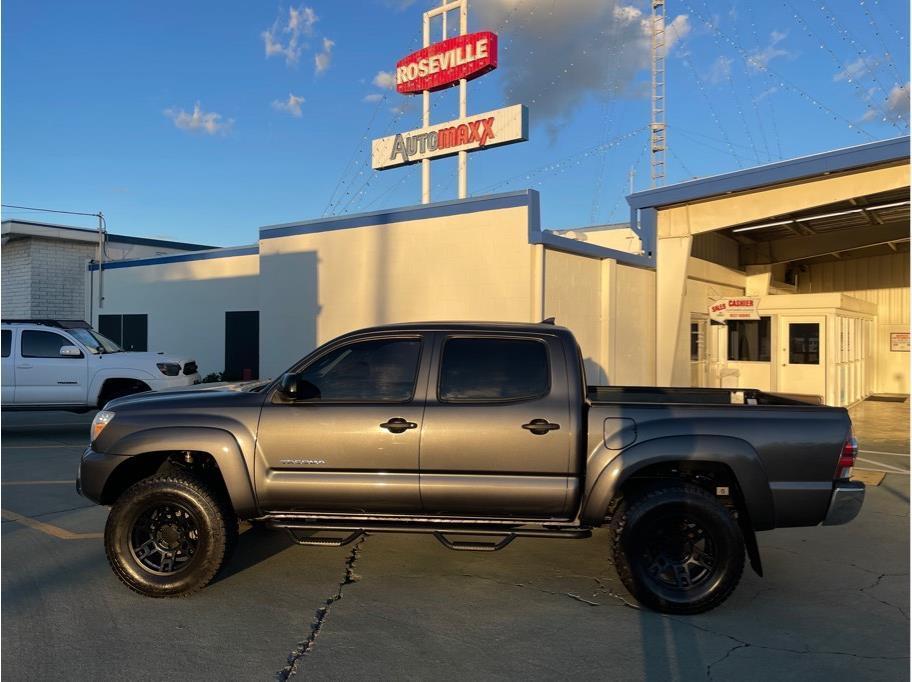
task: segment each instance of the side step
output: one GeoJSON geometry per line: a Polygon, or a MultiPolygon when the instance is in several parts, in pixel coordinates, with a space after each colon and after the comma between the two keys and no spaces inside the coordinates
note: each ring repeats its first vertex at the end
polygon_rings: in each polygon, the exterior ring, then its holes
{"type": "Polygon", "coordinates": [[[543,528],[513,528],[509,529],[441,526],[391,525],[364,525],[316,524],[303,519],[298,521],[287,518],[277,519],[264,519],[266,525],[272,528],[286,530],[295,544],[310,546],[339,547],[349,544],[366,533],[410,533],[431,534],[447,549],[459,551],[497,551],[506,547],[517,537],[531,537],[561,539],[583,539],[591,537],[591,528],[577,528],[565,530],[559,530],[543,528]],[[453,540],[449,536],[488,536],[499,539],[490,542],[478,541],[453,540]],[[317,534],[322,533],[332,533],[332,536],[322,537],[311,536],[301,537],[302,532],[317,534]]]}

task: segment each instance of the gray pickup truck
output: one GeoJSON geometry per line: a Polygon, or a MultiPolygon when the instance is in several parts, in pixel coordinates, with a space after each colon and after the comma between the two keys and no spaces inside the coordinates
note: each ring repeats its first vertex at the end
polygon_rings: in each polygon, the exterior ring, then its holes
{"type": "Polygon", "coordinates": [[[849,480],[857,449],[847,411],[753,390],[586,386],[582,356],[571,331],[547,322],[539,324],[439,323],[392,325],[351,332],[316,349],[275,381],[236,386],[142,394],[113,400],[93,420],[90,446],[82,456],[77,487],[86,498],[112,507],[105,530],[105,549],[114,572],[128,587],[153,598],[188,594],[207,585],[229,556],[237,538],[239,518],[287,530],[299,544],[339,546],[369,532],[428,532],[451,550],[499,550],[517,537],[584,539],[605,525],[607,549],[625,586],[642,604],[667,613],[699,613],[720,605],[737,586],[747,555],[756,573],[763,574],[754,532],[779,527],[842,524],[858,515],[865,486],[849,480]]]}

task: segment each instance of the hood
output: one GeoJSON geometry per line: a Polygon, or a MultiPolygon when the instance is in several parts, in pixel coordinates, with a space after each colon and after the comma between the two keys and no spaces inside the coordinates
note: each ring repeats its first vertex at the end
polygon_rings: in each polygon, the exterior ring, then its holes
{"type": "Polygon", "coordinates": [[[137,366],[143,364],[148,364],[153,366],[158,363],[168,362],[173,363],[180,363],[182,366],[193,359],[188,356],[185,356],[162,352],[155,352],[123,351],[122,352],[101,354],[100,357],[106,361],[127,363],[131,366],[137,366]]]}
{"type": "Polygon", "coordinates": [[[249,381],[233,383],[205,384],[138,393],[113,400],[107,404],[106,408],[115,411],[122,409],[128,410],[149,408],[174,410],[183,408],[204,407],[214,407],[261,402],[265,395],[255,390],[266,386],[270,381],[249,381]]]}

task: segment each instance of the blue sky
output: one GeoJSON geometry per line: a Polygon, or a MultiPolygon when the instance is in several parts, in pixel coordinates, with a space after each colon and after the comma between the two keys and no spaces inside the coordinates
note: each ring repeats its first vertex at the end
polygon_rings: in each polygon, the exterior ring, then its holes
{"type": "MultiPolygon", "coordinates": [[[[385,87],[397,60],[420,46],[421,13],[433,3],[411,0],[158,2],[5,0],[2,21],[2,203],[105,212],[110,231],[224,245],[253,242],[260,225],[418,203],[420,194],[418,166],[375,172],[370,170],[369,139],[420,126],[420,98],[404,97],[385,87]]],[[[670,0],[668,4],[667,114],[669,147],[667,183],[909,133],[908,3],[891,0],[775,0],[763,4],[744,0],[670,0]]],[[[521,102],[530,106],[531,141],[470,155],[469,192],[474,195],[532,187],[541,191],[545,227],[569,227],[625,220],[629,169],[635,167],[635,188],[648,188],[649,42],[643,27],[649,4],[608,0],[475,0],[470,5],[470,30],[493,30],[500,35],[499,68],[469,85],[469,114],[521,102]]],[[[456,198],[455,159],[432,163],[433,200],[456,198]]],[[[432,123],[456,117],[455,90],[433,95],[432,123]]],[[[90,225],[86,220],[4,209],[3,216],[90,225]]]]}

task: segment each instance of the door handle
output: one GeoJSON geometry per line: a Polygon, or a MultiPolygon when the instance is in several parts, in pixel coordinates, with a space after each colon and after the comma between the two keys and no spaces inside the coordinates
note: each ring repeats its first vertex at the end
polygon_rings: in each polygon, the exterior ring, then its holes
{"type": "Polygon", "coordinates": [[[560,425],[555,423],[551,423],[544,419],[532,419],[530,422],[522,425],[522,428],[530,431],[536,435],[543,435],[551,431],[560,429],[560,425]]]}
{"type": "Polygon", "coordinates": [[[388,430],[392,433],[397,434],[402,433],[409,429],[417,428],[417,424],[413,422],[410,422],[402,418],[390,418],[387,422],[380,424],[380,427],[388,430]]]}
{"type": "Polygon", "coordinates": [[[26,363],[16,364],[16,368],[21,369],[31,369],[34,365],[26,363]]]}

